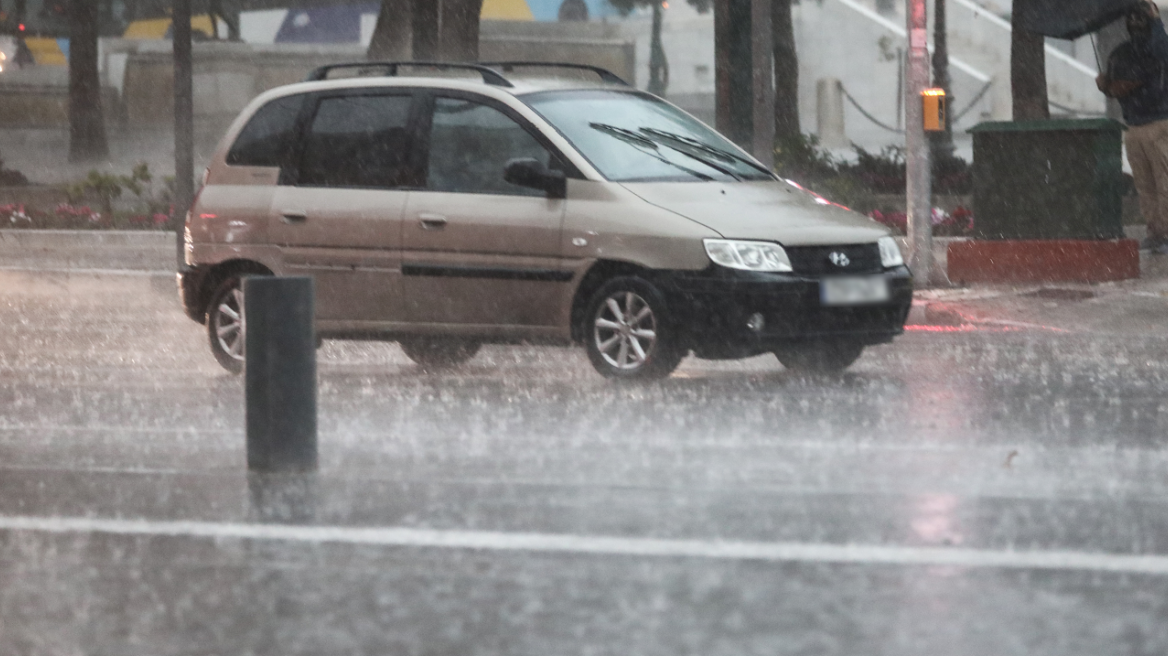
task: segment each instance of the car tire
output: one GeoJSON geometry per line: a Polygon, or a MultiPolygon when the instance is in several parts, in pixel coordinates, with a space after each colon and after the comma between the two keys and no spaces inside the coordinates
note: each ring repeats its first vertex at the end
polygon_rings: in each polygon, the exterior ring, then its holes
{"type": "Polygon", "coordinates": [[[479,351],[481,344],[477,341],[455,338],[431,337],[412,337],[399,340],[399,344],[406,355],[414,362],[424,369],[441,369],[454,367],[465,363],[473,358],[479,351]]]}
{"type": "Polygon", "coordinates": [[[239,374],[243,371],[245,352],[245,321],[243,313],[243,304],[242,279],[239,275],[232,275],[221,282],[212,295],[206,311],[205,323],[212,352],[221,367],[234,374],[239,374]]]}
{"type": "Polygon", "coordinates": [[[816,340],[818,341],[803,342],[776,349],[774,352],[780,362],[788,369],[801,373],[827,375],[841,373],[854,363],[862,354],[864,347],[862,343],[850,340],[816,340]]]}
{"type": "Polygon", "coordinates": [[[621,380],[651,380],[667,377],[675,370],[686,353],[682,347],[665,298],[657,288],[646,280],[636,277],[620,277],[609,281],[595,292],[587,306],[583,331],[587,353],[594,368],[605,377],[621,380]]]}

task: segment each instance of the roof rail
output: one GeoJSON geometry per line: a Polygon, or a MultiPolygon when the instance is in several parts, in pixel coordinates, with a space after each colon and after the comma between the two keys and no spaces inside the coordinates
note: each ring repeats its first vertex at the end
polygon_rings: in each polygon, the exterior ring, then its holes
{"type": "Polygon", "coordinates": [[[630,86],[627,82],[607,69],[591,65],[557,62],[509,61],[500,61],[498,62],[481,62],[481,66],[501,68],[504,73],[509,73],[518,67],[541,68],[563,68],[589,71],[598,75],[603,82],[625,86],[630,86]]]}
{"type": "Polygon", "coordinates": [[[466,70],[478,72],[482,77],[484,83],[501,87],[510,87],[514,86],[502,74],[484,65],[457,63],[418,61],[365,61],[327,65],[319,67],[310,72],[305,81],[320,81],[328,79],[329,72],[340,69],[384,69],[384,75],[393,77],[397,76],[400,67],[434,68],[445,70],[466,70]]]}

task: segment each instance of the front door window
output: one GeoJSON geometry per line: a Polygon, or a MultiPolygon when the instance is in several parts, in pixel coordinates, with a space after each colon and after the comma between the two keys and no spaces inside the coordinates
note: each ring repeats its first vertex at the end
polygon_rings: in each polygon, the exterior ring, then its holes
{"type": "Polygon", "coordinates": [[[503,179],[504,168],[510,160],[518,158],[534,158],[549,166],[552,164],[549,152],[524,128],[496,108],[466,100],[439,97],[435,101],[429,153],[428,176],[428,187],[431,191],[532,196],[542,196],[544,192],[511,184],[503,179]]]}

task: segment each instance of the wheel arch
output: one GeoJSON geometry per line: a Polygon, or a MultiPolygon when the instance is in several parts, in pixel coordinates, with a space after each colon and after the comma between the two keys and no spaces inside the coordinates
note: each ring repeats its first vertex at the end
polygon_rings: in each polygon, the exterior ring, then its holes
{"type": "Polygon", "coordinates": [[[571,338],[574,343],[581,344],[586,337],[585,314],[589,300],[597,290],[609,280],[623,276],[637,276],[647,280],[651,279],[652,269],[628,261],[618,260],[598,260],[588,270],[577,287],[573,299],[570,318],[571,338]]]}
{"type": "Polygon", "coordinates": [[[261,275],[275,275],[269,267],[253,260],[241,259],[234,259],[219,263],[211,267],[203,276],[198,288],[197,307],[199,316],[204,317],[205,323],[208,306],[212,295],[225,280],[233,276],[250,274],[261,275]]]}

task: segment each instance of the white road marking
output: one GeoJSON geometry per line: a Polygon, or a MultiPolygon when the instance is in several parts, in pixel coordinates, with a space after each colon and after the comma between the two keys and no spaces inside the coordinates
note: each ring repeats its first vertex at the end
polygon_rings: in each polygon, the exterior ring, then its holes
{"type": "Polygon", "coordinates": [[[94,533],[133,536],[258,540],[315,544],[342,544],[468,550],[663,558],[686,558],[733,561],[789,562],[868,565],[931,566],[1025,570],[1053,570],[1155,575],[1168,575],[1168,555],[1130,555],[1068,551],[1019,551],[959,548],[687,540],[557,534],[401,528],[373,528],[190,521],[163,521],[84,518],[0,516],[0,530],[52,533],[94,533]]]}

